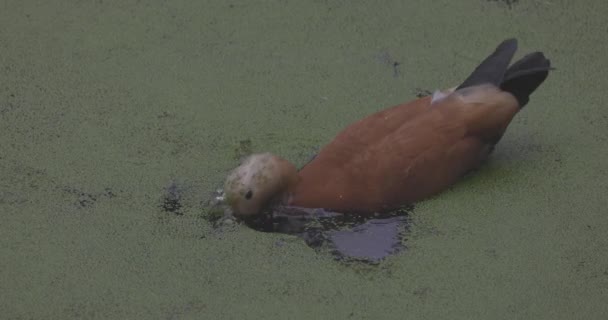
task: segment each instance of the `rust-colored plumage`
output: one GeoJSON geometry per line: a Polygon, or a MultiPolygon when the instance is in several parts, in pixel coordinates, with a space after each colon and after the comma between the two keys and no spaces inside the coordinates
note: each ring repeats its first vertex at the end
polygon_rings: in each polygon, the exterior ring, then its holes
{"type": "Polygon", "coordinates": [[[508,67],[518,45],[513,38],[500,44],[494,53],[484,60],[469,77],[456,89],[422,98],[375,113],[347,127],[310,162],[297,172],[281,158],[268,154],[255,156],[257,161],[248,160],[231,174],[227,180],[225,190],[227,199],[236,214],[250,215],[257,212],[273,198],[284,204],[309,208],[322,208],[344,213],[369,213],[385,211],[432,196],[446,189],[469,171],[479,166],[487,157],[515,115],[528,101],[529,95],[545,80],[551,64],[540,51],[529,55],[508,67]],[[260,163],[277,163],[270,169],[260,170],[260,163]],[[282,190],[269,197],[266,190],[282,190]],[[264,198],[254,198],[258,194],[265,194],[264,198]],[[272,185],[261,181],[276,181],[272,185]]]}

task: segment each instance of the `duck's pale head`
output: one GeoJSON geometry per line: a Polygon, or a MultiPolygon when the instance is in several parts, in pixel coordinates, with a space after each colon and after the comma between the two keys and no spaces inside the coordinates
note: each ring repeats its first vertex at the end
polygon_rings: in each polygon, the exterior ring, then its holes
{"type": "Polygon", "coordinates": [[[224,189],[224,193],[226,204],[230,206],[234,215],[239,216],[249,216],[257,214],[267,205],[274,200],[283,200],[289,196],[289,192],[298,183],[298,176],[296,167],[288,161],[275,155],[267,153],[249,155],[241,164],[231,172],[225,182],[224,189]]]}

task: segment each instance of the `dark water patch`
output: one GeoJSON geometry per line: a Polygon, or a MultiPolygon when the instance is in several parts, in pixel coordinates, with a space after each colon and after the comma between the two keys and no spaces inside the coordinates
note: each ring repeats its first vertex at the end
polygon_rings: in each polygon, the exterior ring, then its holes
{"type": "Polygon", "coordinates": [[[63,191],[73,196],[75,199],[74,201],[75,205],[81,208],[89,208],[95,205],[99,200],[104,199],[111,199],[117,197],[117,194],[122,191],[115,191],[109,187],[104,188],[102,192],[91,192],[83,190],[79,188],[73,187],[63,187],[63,191]]]}
{"type": "Polygon", "coordinates": [[[171,181],[165,189],[165,191],[162,197],[160,207],[164,212],[176,215],[183,215],[182,194],[183,190],[175,181],[171,181]]]}
{"type": "Polygon", "coordinates": [[[501,3],[505,5],[510,9],[512,9],[515,4],[519,3],[519,0],[485,0],[488,2],[492,2],[501,3]]]}
{"type": "Polygon", "coordinates": [[[378,62],[387,66],[391,68],[393,78],[399,78],[400,74],[399,67],[401,63],[393,58],[389,52],[387,51],[381,51],[375,56],[375,60],[378,62]]]}
{"type": "Polygon", "coordinates": [[[428,90],[420,88],[419,89],[418,87],[414,89],[414,93],[418,99],[423,97],[432,95],[432,92],[428,90]]]}
{"type": "Polygon", "coordinates": [[[168,237],[174,239],[202,239],[206,238],[210,224],[204,217],[205,205],[197,199],[199,186],[191,182],[177,178],[174,178],[167,181],[156,197],[154,205],[157,209],[155,212],[155,218],[152,232],[155,236],[164,237],[168,237]]]}
{"type": "Polygon", "coordinates": [[[405,236],[409,230],[409,212],[413,211],[413,206],[408,206],[385,214],[365,215],[343,214],[319,209],[310,209],[294,207],[278,207],[259,216],[249,218],[244,220],[245,224],[257,231],[281,233],[295,235],[303,239],[307,245],[319,252],[328,252],[337,260],[348,263],[357,262],[376,264],[388,257],[405,249],[405,236]]]}

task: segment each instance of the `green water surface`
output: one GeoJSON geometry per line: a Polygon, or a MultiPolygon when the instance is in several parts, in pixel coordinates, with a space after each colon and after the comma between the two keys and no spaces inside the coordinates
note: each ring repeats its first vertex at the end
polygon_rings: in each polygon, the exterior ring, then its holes
{"type": "Polygon", "coordinates": [[[606,98],[608,2],[551,0],[492,1],[481,0],[307,1],[288,0],[260,1],[60,1],[2,0],[0,12],[0,319],[605,319],[608,309],[608,108],[606,98]],[[346,125],[377,110],[415,98],[417,91],[456,86],[501,40],[513,36],[519,38],[519,54],[542,49],[557,68],[514,121],[487,165],[448,191],[415,207],[407,251],[375,266],[341,264],[307,247],[300,238],[259,232],[240,225],[215,231],[204,218],[204,205],[234,165],[240,141],[250,140],[253,151],[270,151],[301,164],[346,125]],[[168,194],[177,202],[166,206],[168,194]]]}

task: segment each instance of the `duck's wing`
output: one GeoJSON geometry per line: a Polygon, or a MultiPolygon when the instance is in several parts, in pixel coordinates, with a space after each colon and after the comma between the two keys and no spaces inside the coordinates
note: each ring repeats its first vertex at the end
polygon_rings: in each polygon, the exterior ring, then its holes
{"type": "Polygon", "coordinates": [[[417,201],[442,191],[465,174],[483,162],[503,135],[507,127],[520,109],[528,102],[530,94],[545,80],[550,69],[550,62],[541,52],[535,52],[524,57],[509,67],[510,62],[517,48],[516,39],[508,39],[501,43],[472,73],[454,92],[440,99],[434,99],[423,113],[417,114],[416,118],[403,124],[395,134],[386,137],[375,149],[372,153],[385,154],[369,172],[378,172],[368,174],[368,178],[378,184],[384,186],[376,195],[377,199],[389,205],[407,201],[417,201]]]}

